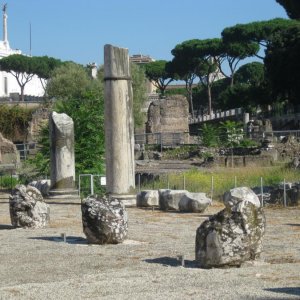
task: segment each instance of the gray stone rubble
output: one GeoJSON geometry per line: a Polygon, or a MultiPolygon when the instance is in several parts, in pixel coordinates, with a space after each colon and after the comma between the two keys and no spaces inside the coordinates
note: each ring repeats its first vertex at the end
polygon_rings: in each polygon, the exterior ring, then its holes
{"type": "Polygon", "coordinates": [[[49,195],[50,187],[50,180],[36,180],[38,181],[33,181],[29,183],[29,185],[34,187],[38,189],[41,193],[43,197],[47,197],[49,195]]]}
{"type": "Polygon", "coordinates": [[[211,199],[207,198],[205,193],[192,193],[185,190],[177,190],[163,189],[159,191],[159,201],[160,209],[165,211],[172,210],[184,212],[203,212],[211,203],[211,199]]]}
{"type": "Polygon", "coordinates": [[[262,250],[262,240],[265,230],[266,222],[263,210],[260,206],[259,200],[255,193],[250,188],[244,187],[239,187],[226,192],[223,197],[225,208],[202,223],[196,232],[196,239],[195,252],[196,260],[200,266],[205,268],[231,266],[240,266],[244,261],[254,260],[259,257],[262,250]]]}
{"type": "Polygon", "coordinates": [[[146,191],[142,191],[137,194],[137,206],[140,207],[145,207],[158,206],[159,204],[159,194],[157,190],[144,190],[146,191]]]}
{"type": "Polygon", "coordinates": [[[11,224],[16,227],[33,228],[44,228],[48,223],[50,219],[50,210],[49,205],[45,203],[43,198],[39,190],[34,187],[30,186],[21,185],[17,185],[13,191],[9,198],[9,206],[10,210],[11,224]]]}
{"type": "Polygon", "coordinates": [[[123,204],[119,200],[115,199],[109,200],[104,197],[94,196],[90,196],[83,200],[81,207],[82,215],[83,231],[89,243],[96,244],[115,244],[123,242],[127,235],[128,227],[128,222],[127,213],[123,204]]]}

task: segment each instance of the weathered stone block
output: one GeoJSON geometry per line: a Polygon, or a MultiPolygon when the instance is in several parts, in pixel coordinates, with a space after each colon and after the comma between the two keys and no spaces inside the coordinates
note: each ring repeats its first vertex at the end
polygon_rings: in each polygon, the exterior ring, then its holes
{"type": "Polygon", "coordinates": [[[128,225],[127,213],[124,207],[120,201],[116,199],[110,200],[104,197],[102,198],[98,196],[95,198],[94,196],[90,196],[83,201],[81,207],[82,213],[83,231],[86,236],[89,243],[96,244],[115,244],[123,242],[127,235],[128,225]]]}
{"type": "Polygon", "coordinates": [[[185,212],[202,212],[211,204],[211,200],[206,197],[205,193],[191,193],[185,190],[172,190],[166,189],[168,190],[159,190],[159,204],[161,209],[165,211],[169,210],[173,210],[185,212]]]}
{"type": "Polygon", "coordinates": [[[141,191],[141,192],[137,194],[137,206],[141,207],[145,207],[158,206],[159,204],[159,195],[157,190],[144,190],[146,191],[141,191]]]}
{"type": "Polygon", "coordinates": [[[201,224],[196,233],[196,242],[195,251],[196,259],[200,267],[210,268],[211,267],[239,266],[244,262],[250,260],[254,260],[259,257],[262,250],[262,240],[265,230],[266,223],[264,214],[258,198],[252,190],[246,187],[239,187],[231,190],[225,193],[223,199],[224,199],[225,209],[224,209],[201,224]]]}
{"type": "Polygon", "coordinates": [[[28,185],[27,187],[23,185],[17,185],[13,191],[9,198],[9,203],[11,220],[11,224],[16,227],[33,228],[41,228],[45,227],[48,223],[50,219],[50,210],[49,206],[45,203],[41,194],[37,188],[28,185]]]}

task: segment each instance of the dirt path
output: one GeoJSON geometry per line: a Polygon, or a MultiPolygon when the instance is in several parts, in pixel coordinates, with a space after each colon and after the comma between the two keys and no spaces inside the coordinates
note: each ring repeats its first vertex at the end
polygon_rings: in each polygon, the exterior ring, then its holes
{"type": "Polygon", "coordinates": [[[10,225],[7,196],[0,195],[0,253],[1,257],[0,280],[0,299],[176,299],[300,299],[300,208],[276,209],[266,208],[267,225],[262,262],[255,266],[229,269],[216,269],[206,270],[197,268],[194,259],[195,235],[197,227],[210,215],[222,209],[221,205],[216,203],[203,214],[184,214],[134,208],[128,208],[129,220],[129,237],[123,244],[99,246],[87,244],[82,231],[80,203],[66,202],[49,202],[51,213],[51,223],[48,228],[35,230],[13,229],[10,225]],[[186,266],[181,268],[177,255],[184,255],[186,266]],[[62,232],[68,236],[65,244],[61,237],[62,232]]]}

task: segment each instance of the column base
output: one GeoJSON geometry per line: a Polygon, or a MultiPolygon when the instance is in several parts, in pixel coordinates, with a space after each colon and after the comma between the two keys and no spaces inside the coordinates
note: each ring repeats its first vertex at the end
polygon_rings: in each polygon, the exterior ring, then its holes
{"type": "Polygon", "coordinates": [[[56,199],[69,200],[67,199],[74,200],[80,200],[79,193],[78,195],[78,190],[69,188],[70,189],[54,189],[49,191],[49,195],[48,198],[51,199],[56,199]]]}
{"type": "Polygon", "coordinates": [[[124,205],[124,206],[129,207],[136,207],[136,195],[134,194],[110,194],[108,195],[109,199],[117,199],[121,201],[124,205]]]}

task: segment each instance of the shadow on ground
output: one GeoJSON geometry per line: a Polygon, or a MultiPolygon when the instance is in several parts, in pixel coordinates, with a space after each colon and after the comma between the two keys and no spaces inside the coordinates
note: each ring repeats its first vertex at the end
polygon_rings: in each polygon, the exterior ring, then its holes
{"type": "Polygon", "coordinates": [[[66,243],[68,244],[89,245],[89,244],[85,238],[73,236],[67,236],[66,235],[65,240],[63,236],[46,236],[42,237],[29,237],[29,239],[36,240],[41,240],[55,242],[66,243]]]}
{"type": "MultiPolygon", "coordinates": [[[[264,290],[276,293],[292,295],[300,296],[300,287],[285,287],[281,288],[267,288],[264,290]]],[[[299,298],[300,300],[300,297],[299,298]]]]}
{"type": "Polygon", "coordinates": [[[11,225],[1,224],[0,225],[0,230],[6,230],[15,229],[17,228],[11,225]]]}
{"type": "MultiPolygon", "coordinates": [[[[159,257],[161,258],[149,259],[145,259],[144,261],[148,263],[160,264],[164,266],[168,266],[175,267],[182,266],[181,262],[182,261],[177,258],[171,257],[159,257]]],[[[187,268],[198,268],[197,262],[195,261],[188,260],[184,260],[184,267],[187,268]]]]}

